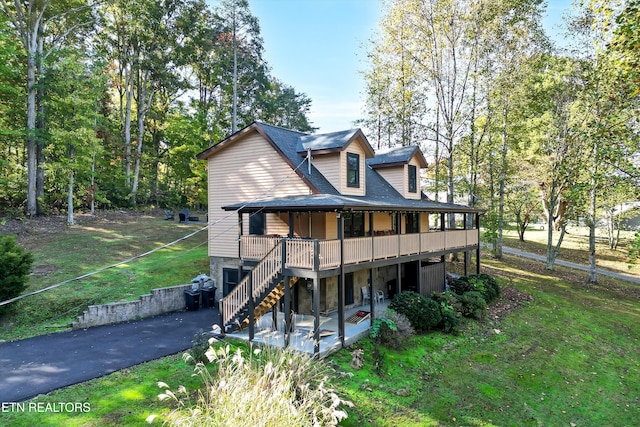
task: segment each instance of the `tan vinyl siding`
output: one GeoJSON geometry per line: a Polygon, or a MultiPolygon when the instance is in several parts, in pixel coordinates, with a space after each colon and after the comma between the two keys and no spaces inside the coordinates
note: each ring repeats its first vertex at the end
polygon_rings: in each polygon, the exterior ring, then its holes
{"type": "Polygon", "coordinates": [[[408,166],[404,165],[405,183],[403,187],[405,191],[404,196],[409,199],[420,200],[421,198],[421,193],[420,182],[421,184],[420,175],[420,165],[415,154],[410,160],[409,164],[416,166],[416,192],[412,193],[408,191],[409,182],[408,181],[408,166]]]}
{"type": "Polygon", "coordinates": [[[312,159],[312,163],[327,180],[340,192],[341,192],[340,182],[341,184],[340,153],[332,153],[330,154],[314,155],[312,159]]]}
{"type": "Polygon", "coordinates": [[[373,220],[374,230],[377,231],[383,231],[392,229],[392,225],[391,216],[386,212],[375,212],[373,220]]]}
{"type": "Polygon", "coordinates": [[[338,238],[337,231],[337,218],[336,213],[325,213],[325,239],[329,240],[338,238]]]}
{"type": "Polygon", "coordinates": [[[345,195],[365,196],[366,191],[365,172],[366,165],[365,152],[361,145],[356,140],[346,147],[346,149],[340,153],[340,192],[345,195]],[[360,166],[359,169],[360,174],[359,181],[359,187],[351,187],[347,186],[347,153],[355,153],[359,155],[360,166]]]}
{"type": "MultiPolygon", "coordinates": [[[[265,235],[273,235],[288,236],[289,231],[289,227],[287,223],[276,214],[270,213],[266,213],[266,220],[265,235]]],[[[243,234],[248,234],[245,228],[245,233],[243,234]]]]}
{"type": "Polygon", "coordinates": [[[424,212],[420,214],[420,231],[424,233],[425,232],[429,231],[429,214],[424,212]]]}
{"type": "Polygon", "coordinates": [[[378,168],[377,171],[390,185],[404,197],[406,198],[407,191],[406,190],[408,183],[406,183],[406,165],[401,165],[399,166],[378,168]]]}
{"type": "Polygon", "coordinates": [[[417,172],[416,181],[417,190],[414,194],[408,191],[408,165],[403,165],[388,167],[381,167],[376,169],[378,173],[404,197],[408,199],[419,200],[421,199],[420,179],[420,164],[415,154],[408,164],[416,166],[416,174],[417,172]]]}
{"type": "MultiPolygon", "coordinates": [[[[214,225],[209,228],[209,255],[234,258],[238,256],[238,218],[236,213],[223,211],[222,206],[245,201],[250,201],[258,196],[280,196],[310,194],[308,187],[284,160],[266,140],[255,131],[211,156],[208,161],[209,179],[209,223],[214,225]],[[274,185],[274,189],[268,192],[274,185]]],[[[268,218],[266,233],[270,232],[269,227],[275,223],[268,218]]],[[[244,232],[248,234],[249,226],[248,222],[243,225],[244,232]]]]}

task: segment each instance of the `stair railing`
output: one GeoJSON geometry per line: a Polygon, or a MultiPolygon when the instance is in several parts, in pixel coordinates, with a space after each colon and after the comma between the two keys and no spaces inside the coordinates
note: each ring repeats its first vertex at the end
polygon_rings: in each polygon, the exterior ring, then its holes
{"type": "Polygon", "coordinates": [[[251,273],[244,277],[237,286],[232,289],[229,294],[220,300],[222,324],[227,326],[231,320],[241,312],[248,305],[250,296],[250,288],[252,288],[252,297],[254,300],[262,295],[272,284],[273,280],[281,274],[282,270],[282,239],[272,248],[252,270],[251,273]],[[249,281],[251,280],[251,287],[249,281]]]}

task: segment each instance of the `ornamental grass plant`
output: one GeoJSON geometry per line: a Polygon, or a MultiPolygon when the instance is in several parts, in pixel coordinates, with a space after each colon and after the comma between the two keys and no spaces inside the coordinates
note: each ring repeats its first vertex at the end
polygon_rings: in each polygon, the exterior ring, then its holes
{"type": "MultiPolygon", "coordinates": [[[[351,404],[339,397],[329,383],[329,378],[333,375],[331,369],[321,361],[314,360],[308,355],[289,350],[253,348],[245,352],[240,348],[232,350],[230,346],[213,345],[207,353],[211,364],[196,363],[195,372],[203,380],[203,387],[192,393],[181,386],[174,392],[163,381],[157,384],[164,389],[158,398],[171,402],[173,409],[163,417],[167,425],[174,426],[271,426],[277,425],[296,426],[334,426],[347,417],[344,408],[351,404]]],[[[156,416],[152,415],[147,420],[153,422],[156,416]]],[[[185,359],[191,358],[187,353],[185,359]]]]}

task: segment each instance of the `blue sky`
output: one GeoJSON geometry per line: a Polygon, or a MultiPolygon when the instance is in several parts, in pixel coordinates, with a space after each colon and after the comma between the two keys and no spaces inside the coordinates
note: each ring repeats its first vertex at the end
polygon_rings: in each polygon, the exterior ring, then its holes
{"type": "MultiPolygon", "coordinates": [[[[366,47],[369,40],[373,39],[378,23],[382,16],[383,10],[380,0],[249,0],[251,11],[259,20],[265,51],[265,58],[272,70],[272,75],[310,97],[312,101],[310,118],[318,133],[337,131],[354,127],[353,122],[361,117],[364,100],[364,80],[361,73],[366,69],[366,47]]],[[[544,22],[545,30],[552,31],[561,21],[561,16],[570,4],[571,0],[550,0],[544,22]]]]}

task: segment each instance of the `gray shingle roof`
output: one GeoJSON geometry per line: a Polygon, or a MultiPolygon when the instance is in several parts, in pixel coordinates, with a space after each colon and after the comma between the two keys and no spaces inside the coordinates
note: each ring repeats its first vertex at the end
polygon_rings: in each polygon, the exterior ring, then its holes
{"type": "MultiPolygon", "coordinates": [[[[244,212],[250,212],[260,210],[275,212],[280,211],[304,211],[317,210],[322,211],[345,210],[396,210],[442,212],[478,212],[478,209],[460,205],[433,202],[423,197],[423,200],[407,200],[374,170],[375,164],[408,162],[414,154],[417,147],[403,147],[381,154],[381,159],[375,158],[367,159],[366,174],[366,196],[342,196],[312,164],[310,171],[307,163],[302,164],[306,157],[306,149],[316,150],[339,149],[350,142],[360,130],[351,130],[320,135],[311,135],[255,121],[252,125],[268,137],[275,147],[288,161],[294,167],[300,166],[297,170],[309,184],[314,187],[320,194],[280,197],[276,195],[247,203],[239,203],[223,207],[226,211],[239,209],[244,212]]],[[[207,153],[215,146],[198,155],[199,158],[206,158],[207,153]]]]}
{"type": "Polygon", "coordinates": [[[324,150],[341,149],[350,142],[358,131],[358,128],[349,130],[317,135],[305,135],[300,137],[297,144],[297,152],[305,152],[309,149],[313,151],[320,150],[324,150]]]}
{"type": "Polygon", "coordinates": [[[374,168],[384,166],[405,164],[409,162],[414,155],[418,152],[419,156],[423,156],[418,146],[404,146],[391,149],[385,152],[378,152],[374,158],[367,159],[367,163],[374,168]]]}

